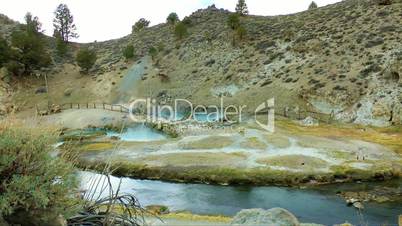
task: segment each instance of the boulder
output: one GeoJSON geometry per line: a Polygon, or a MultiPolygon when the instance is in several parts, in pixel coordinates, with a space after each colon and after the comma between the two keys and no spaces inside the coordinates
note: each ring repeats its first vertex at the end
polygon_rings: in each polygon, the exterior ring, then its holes
{"type": "Polygon", "coordinates": [[[68,88],[64,90],[64,96],[71,96],[71,95],[73,91],[73,89],[72,88],[68,88]]]}
{"type": "Polygon", "coordinates": [[[300,124],[304,126],[317,126],[319,125],[319,121],[318,120],[313,118],[310,116],[309,116],[304,119],[300,121],[300,124]]]}
{"type": "Polygon", "coordinates": [[[48,115],[50,113],[46,110],[41,110],[36,113],[40,116],[48,115]]]}
{"type": "Polygon", "coordinates": [[[271,226],[269,225],[282,226],[299,226],[300,224],[297,218],[293,214],[286,210],[282,208],[273,208],[268,210],[260,209],[248,209],[242,210],[236,214],[231,223],[231,225],[264,225],[271,226]]]}
{"type": "Polygon", "coordinates": [[[362,203],[360,202],[355,202],[354,201],[353,206],[358,209],[360,210],[365,208],[364,207],[362,203]]]}
{"type": "Polygon", "coordinates": [[[60,113],[61,112],[61,108],[60,105],[56,105],[54,103],[51,107],[50,112],[53,113],[60,113]]]}
{"type": "Polygon", "coordinates": [[[45,87],[39,87],[35,92],[35,94],[46,93],[47,92],[47,88],[45,87]]]}

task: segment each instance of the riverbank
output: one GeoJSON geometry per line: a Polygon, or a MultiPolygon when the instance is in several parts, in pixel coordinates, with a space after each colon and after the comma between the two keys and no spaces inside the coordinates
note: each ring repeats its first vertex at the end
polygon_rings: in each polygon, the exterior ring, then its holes
{"type": "MultiPolygon", "coordinates": [[[[135,195],[143,206],[161,206],[165,207],[162,212],[166,213],[167,208],[171,215],[161,215],[167,223],[178,219],[187,222],[194,221],[209,222],[213,221],[222,223],[229,222],[240,210],[255,208],[268,209],[279,207],[286,209],[295,215],[300,222],[312,222],[327,225],[341,224],[347,221],[355,225],[361,225],[362,219],[369,225],[381,225],[385,223],[392,225],[397,224],[399,215],[402,210],[400,202],[386,202],[382,203],[364,202],[365,208],[360,212],[352,206],[348,206],[343,198],[339,195],[337,191],[352,191],[361,190],[368,186],[377,186],[387,188],[402,189],[402,181],[363,184],[351,183],[317,186],[306,188],[296,188],[269,186],[217,186],[213,185],[174,183],[126,178],[111,177],[110,183],[115,187],[119,186],[121,192],[135,195]],[[306,208],[306,203],[309,203],[309,208],[306,208]]],[[[91,177],[99,174],[88,172],[82,172],[82,189],[91,181],[91,177]]]]}

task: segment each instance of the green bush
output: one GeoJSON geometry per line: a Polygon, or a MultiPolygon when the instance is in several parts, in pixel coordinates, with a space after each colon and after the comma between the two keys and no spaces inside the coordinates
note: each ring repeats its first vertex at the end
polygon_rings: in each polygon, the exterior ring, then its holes
{"type": "Polygon", "coordinates": [[[127,45],[123,50],[123,56],[127,59],[132,59],[134,56],[134,46],[132,45],[127,45]]]}
{"type": "Polygon", "coordinates": [[[0,36],[0,68],[6,63],[7,63],[10,57],[10,48],[7,42],[4,38],[0,36]]]}
{"type": "Polygon", "coordinates": [[[142,18],[138,20],[132,27],[132,33],[138,32],[145,28],[149,26],[150,22],[151,21],[149,21],[144,18],[142,18]]]}
{"type": "Polygon", "coordinates": [[[5,68],[6,67],[8,72],[13,75],[17,76],[21,76],[24,72],[24,65],[15,60],[11,60],[5,64],[5,68]]]}
{"type": "Polygon", "coordinates": [[[46,50],[45,45],[43,38],[39,35],[31,32],[16,31],[12,33],[12,39],[11,37],[12,46],[18,51],[13,51],[10,58],[15,61],[23,65],[23,73],[30,74],[34,70],[40,69],[40,68],[49,66],[52,61],[49,54],[46,50]]]}
{"type": "Polygon", "coordinates": [[[179,20],[179,19],[178,15],[174,12],[173,12],[169,14],[167,18],[167,23],[172,25],[176,24],[179,20]]]}
{"type": "Polygon", "coordinates": [[[36,128],[25,128],[5,125],[0,125],[0,218],[15,220],[19,220],[17,216],[23,216],[28,218],[28,215],[38,214],[39,212],[56,216],[60,214],[65,216],[71,214],[73,210],[73,204],[77,204],[73,197],[76,188],[78,183],[73,165],[61,157],[52,157],[51,153],[53,149],[52,145],[57,141],[51,132],[46,132],[40,131],[36,128]]]}
{"type": "Polygon", "coordinates": [[[375,2],[379,5],[391,5],[392,4],[392,0],[376,0],[375,2]]]}
{"type": "Polygon", "coordinates": [[[240,26],[236,29],[236,33],[239,40],[243,40],[245,37],[247,33],[246,29],[242,26],[240,26]]]}
{"type": "Polygon", "coordinates": [[[236,30],[240,25],[240,15],[236,13],[231,13],[233,14],[230,14],[227,20],[227,23],[229,27],[233,30],[236,30]]]}
{"type": "Polygon", "coordinates": [[[65,56],[67,54],[68,50],[68,44],[64,41],[59,33],[55,33],[57,34],[54,34],[56,45],[56,54],[61,57],[65,56]]]}
{"type": "Polygon", "coordinates": [[[52,62],[52,60],[46,49],[46,44],[42,34],[41,33],[41,24],[37,17],[33,17],[29,12],[25,15],[26,24],[20,25],[20,29],[12,32],[11,37],[11,46],[9,46],[6,40],[0,37],[0,67],[4,66],[14,75],[29,74],[36,70],[49,66],[52,62]]]}
{"type": "Polygon", "coordinates": [[[186,25],[184,23],[180,22],[176,24],[174,31],[174,33],[177,39],[181,40],[182,39],[188,34],[186,25]]]}
{"type": "Polygon", "coordinates": [[[86,73],[92,68],[96,61],[97,57],[96,52],[92,50],[86,49],[88,48],[84,48],[79,50],[76,56],[76,61],[79,67],[86,73]]]}
{"type": "Polygon", "coordinates": [[[163,52],[165,50],[165,46],[163,42],[159,42],[157,46],[158,53],[159,52],[163,52]]]}
{"type": "Polygon", "coordinates": [[[149,53],[153,60],[155,59],[158,53],[158,51],[155,47],[151,47],[149,50],[149,53]]]}

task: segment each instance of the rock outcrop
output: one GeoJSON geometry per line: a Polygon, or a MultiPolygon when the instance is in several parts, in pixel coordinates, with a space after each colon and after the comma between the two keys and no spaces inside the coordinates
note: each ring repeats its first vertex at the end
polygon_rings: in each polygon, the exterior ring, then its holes
{"type": "Polygon", "coordinates": [[[268,210],[258,209],[248,209],[242,210],[236,214],[232,221],[232,225],[236,226],[245,225],[260,225],[291,226],[299,226],[300,224],[297,218],[293,214],[286,210],[282,208],[273,208],[268,210]]]}

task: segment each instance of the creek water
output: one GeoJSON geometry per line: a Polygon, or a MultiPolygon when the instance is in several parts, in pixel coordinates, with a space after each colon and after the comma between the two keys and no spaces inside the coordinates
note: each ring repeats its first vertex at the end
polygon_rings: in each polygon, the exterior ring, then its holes
{"type": "MultiPolygon", "coordinates": [[[[381,225],[385,224],[390,225],[398,225],[398,215],[402,213],[402,207],[401,203],[385,203],[381,204],[373,203],[365,203],[365,207],[360,215],[354,207],[348,207],[343,199],[336,195],[337,189],[346,189],[354,186],[357,184],[349,184],[325,186],[318,189],[304,189],[270,186],[259,187],[247,186],[221,186],[197,184],[182,184],[157,181],[110,177],[115,190],[121,179],[120,192],[129,193],[135,195],[140,201],[143,206],[154,204],[164,205],[173,211],[186,210],[196,214],[224,215],[232,216],[242,209],[255,208],[262,208],[267,209],[275,207],[282,207],[292,212],[301,222],[318,223],[326,225],[330,225],[343,223],[347,221],[355,225],[381,225]]],[[[89,185],[91,178],[98,177],[102,177],[102,175],[90,172],[80,172],[82,189],[87,189],[89,185]]],[[[397,185],[402,186],[402,182],[397,180],[397,185]]]]}

